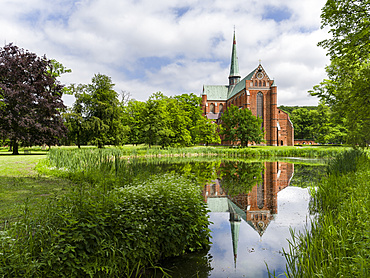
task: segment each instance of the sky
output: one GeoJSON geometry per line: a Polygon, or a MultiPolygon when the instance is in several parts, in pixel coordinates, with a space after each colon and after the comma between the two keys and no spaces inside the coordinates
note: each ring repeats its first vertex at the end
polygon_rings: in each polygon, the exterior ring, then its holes
{"type": "MultiPolygon", "coordinates": [[[[10,43],[41,56],[45,54],[47,58],[56,60],[73,71],[62,76],[59,80],[64,84],[90,84],[94,74],[101,73],[110,76],[117,92],[129,92],[134,100],[146,101],[150,95],[159,91],[168,96],[190,93],[200,96],[204,85],[227,85],[230,67],[233,33],[235,27],[239,68],[242,79],[259,65],[259,60],[270,78],[275,80],[278,90],[278,105],[300,106],[309,105],[317,105],[318,99],[309,95],[308,91],[321,82],[326,77],[325,68],[329,61],[325,50],[317,46],[318,42],[329,37],[327,30],[320,28],[321,24],[320,14],[326,0],[154,0],[0,0],[0,46],[10,43]]],[[[75,100],[72,96],[63,96],[65,104],[71,106],[75,100]]]]}

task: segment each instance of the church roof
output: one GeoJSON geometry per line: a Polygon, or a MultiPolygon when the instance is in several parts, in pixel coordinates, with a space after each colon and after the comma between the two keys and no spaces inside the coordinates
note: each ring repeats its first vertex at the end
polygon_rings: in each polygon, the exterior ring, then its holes
{"type": "Polygon", "coordinates": [[[207,95],[207,100],[224,101],[226,101],[228,96],[228,86],[222,85],[204,85],[203,92],[203,94],[207,95]]]}
{"type": "Polygon", "coordinates": [[[247,80],[251,80],[251,79],[256,71],[257,71],[258,67],[256,68],[247,75],[244,79],[247,80]]]}
{"type": "Polygon", "coordinates": [[[244,89],[245,89],[246,85],[246,81],[251,79],[258,68],[256,68],[244,78],[234,86],[234,87],[229,93],[227,97],[229,99],[231,98],[244,89]]]}

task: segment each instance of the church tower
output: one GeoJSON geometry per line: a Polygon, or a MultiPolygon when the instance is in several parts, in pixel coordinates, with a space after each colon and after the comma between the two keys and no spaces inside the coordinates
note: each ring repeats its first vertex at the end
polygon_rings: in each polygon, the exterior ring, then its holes
{"type": "Polygon", "coordinates": [[[237,55],[236,50],[236,42],[235,29],[234,31],[233,42],[232,51],[231,64],[230,68],[229,83],[229,90],[235,86],[240,80],[241,77],[239,73],[239,68],[237,55]]]}

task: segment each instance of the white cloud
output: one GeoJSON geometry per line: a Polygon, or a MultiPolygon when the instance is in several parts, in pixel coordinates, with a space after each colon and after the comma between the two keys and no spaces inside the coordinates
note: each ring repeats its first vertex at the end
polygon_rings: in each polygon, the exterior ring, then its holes
{"type": "MultiPolygon", "coordinates": [[[[25,49],[56,59],[72,70],[71,74],[65,75],[61,80],[67,83],[89,83],[93,75],[98,72],[111,76],[118,90],[126,90],[132,93],[133,98],[145,101],[152,92],[161,91],[168,95],[190,92],[201,94],[203,84],[227,84],[231,50],[233,26],[236,25],[237,45],[241,75],[246,75],[256,67],[260,58],[271,79],[275,78],[278,85],[279,95],[279,104],[290,105],[317,104],[317,99],[307,97],[307,91],[322,80],[325,76],[324,68],[328,61],[323,50],[316,46],[318,41],[324,39],[327,35],[325,30],[320,30],[320,12],[326,0],[283,0],[279,1],[271,0],[260,1],[254,0],[229,2],[221,0],[157,0],[126,0],[122,1],[108,0],[82,0],[77,2],[69,0],[50,1],[44,0],[10,0],[2,2],[0,14],[1,42],[13,42],[25,49]],[[142,63],[144,57],[148,62],[165,61],[156,65],[142,63]]],[[[70,98],[66,104],[72,104],[70,98]]]]}

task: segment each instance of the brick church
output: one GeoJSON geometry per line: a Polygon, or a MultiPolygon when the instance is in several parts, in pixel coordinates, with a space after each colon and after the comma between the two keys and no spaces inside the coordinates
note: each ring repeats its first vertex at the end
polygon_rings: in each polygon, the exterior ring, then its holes
{"type": "Polygon", "coordinates": [[[294,130],[293,125],[287,113],[277,108],[277,87],[273,79],[271,80],[262,66],[261,63],[245,77],[241,79],[236,51],[235,31],[234,33],[229,80],[229,85],[203,85],[202,106],[203,113],[207,118],[219,123],[223,111],[232,104],[242,109],[250,109],[253,115],[261,117],[264,120],[262,126],[265,132],[265,145],[278,146],[294,146],[294,130]]]}

